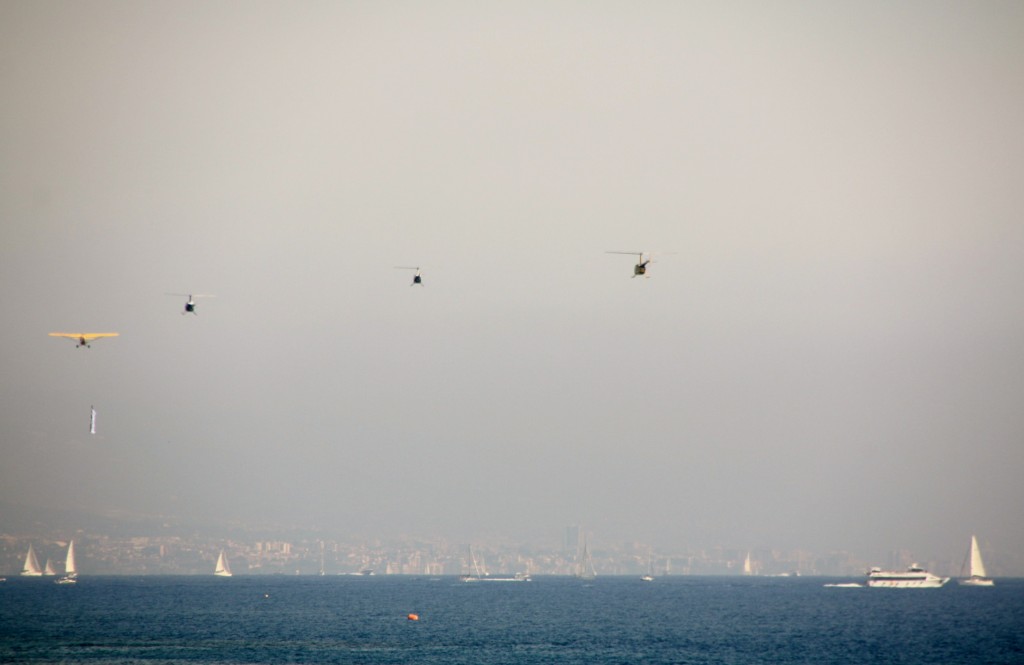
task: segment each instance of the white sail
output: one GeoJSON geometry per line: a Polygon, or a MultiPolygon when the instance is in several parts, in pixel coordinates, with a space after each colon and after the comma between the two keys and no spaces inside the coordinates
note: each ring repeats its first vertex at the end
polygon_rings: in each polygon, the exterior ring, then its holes
{"type": "Polygon", "coordinates": [[[77,583],[77,567],[73,541],[70,541],[68,547],[65,563],[65,574],[56,581],[57,584],[66,585],[72,585],[77,583]]]}
{"type": "Polygon", "coordinates": [[[26,576],[42,576],[42,572],[32,545],[30,544],[26,557],[21,575],[26,576]]]}
{"type": "Polygon", "coordinates": [[[970,560],[970,575],[973,577],[987,577],[986,571],[984,566],[976,537],[972,534],[970,560]]]}
{"type": "Polygon", "coordinates": [[[976,536],[972,535],[971,542],[965,565],[966,571],[961,571],[967,573],[968,577],[959,581],[961,585],[977,587],[989,587],[994,586],[994,581],[988,578],[981,555],[976,536]]]}
{"type": "Polygon", "coordinates": [[[744,561],[743,571],[744,575],[753,575],[753,569],[750,555],[749,550],[744,561]]]}
{"type": "Polygon", "coordinates": [[[56,571],[52,564],[52,561],[49,559],[47,559],[43,572],[44,576],[51,576],[56,575],[56,571]]]}
{"type": "Polygon", "coordinates": [[[579,579],[588,580],[594,580],[596,577],[596,573],[591,556],[588,550],[586,537],[584,538],[582,550],[578,562],[576,575],[579,579]]]}
{"type": "Polygon", "coordinates": [[[90,428],[90,434],[96,434],[96,418],[97,414],[95,408],[91,407],[90,428]]]}
{"type": "Polygon", "coordinates": [[[65,563],[65,575],[70,576],[74,576],[78,573],[75,555],[74,544],[72,540],[68,546],[68,550],[65,563]]]}
{"type": "Polygon", "coordinates": [[[216,576],[231,577],[232,573],[226,556],[224,550],[221,550],[216,564],[214,573],[216,576]]]}
{"type": "Polygon", "coordinates": [[[483,577],[480,566],[471,544],[468,548],[470,563],[470,573],[462,577],[461,579],[466,582],[479,582],[483,577]]]}

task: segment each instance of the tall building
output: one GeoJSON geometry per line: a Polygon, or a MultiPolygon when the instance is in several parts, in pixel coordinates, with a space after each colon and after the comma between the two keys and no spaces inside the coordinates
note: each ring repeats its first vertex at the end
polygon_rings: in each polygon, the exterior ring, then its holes
{"type": "Polygon", "coordinates": [[[564,553],[574,556],[578,553],[582,545],[582,531],[579,525],[566,526],[565,530],[562,549],[564,553]]]}

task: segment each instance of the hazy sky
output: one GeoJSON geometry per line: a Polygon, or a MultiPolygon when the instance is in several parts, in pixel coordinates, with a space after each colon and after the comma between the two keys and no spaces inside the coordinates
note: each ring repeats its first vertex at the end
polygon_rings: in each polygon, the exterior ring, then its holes
{"type": "Polygon", "coordinates": [[[636,540],[661,548],[702,546],[846,549],[872,558],[901,547],[923,556],[958,556],[976,532],[996,560],[1024,553],[1024,189],[1024,4],[1017,2],[322,2],[2,2],[0,10],[0,295],[6,332],[0,351],[0,502],[314,525],[343,533],[558,540],[564,525],[582,523],[596,545],[636,540]],[[118,331],[87,350],[46,335],[52,331],[118,331]],[[660,252],[646,279],[631,279],[633,259],[607,250],[660,252]],[[188,291],[218,296],[199,301],[198,316],[179,315],[188,291]],[[422,266],[424,287],[410,287],[411,273],[392,266],[422,266]],[[99,412],[97,436],[88,435],[89,405],[99,412]]]}

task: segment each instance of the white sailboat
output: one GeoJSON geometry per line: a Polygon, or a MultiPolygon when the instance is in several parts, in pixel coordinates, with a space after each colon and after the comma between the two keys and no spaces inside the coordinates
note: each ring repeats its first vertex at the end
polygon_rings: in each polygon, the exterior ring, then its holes
{"type": "Polygon", "coordinates": [[[48,558],[44,567],[43,574],[45,576],[56,576],[56,571],[52,564],[52,561],[48,558]]]}
{"type": "Polygon", "coordinates": [[[743,570],[743,574],[748,576],[753,574],[753,567],[749,550],[744,561],[743,570]]]}
{"type": "Polygon", "coordinates": [[[972,586],[994,586],[994,581],[987,577],[985,568],[982,559],[976,536],[972,535],[969,551],[967,556],[968,572],[969,577],[959,580],[959,585],[972,586]]]}
{"type": "Polygon", "coordinates": [[[463,575],[460,579],[464,582],[519,582],[532,580],[529,573],[516,573],[512,576],[504,575],[497,575],[493,576],[488,573],[485,565],[478,560],[471,545],[469,547],[469,554],[471,571],[468,575],[463,575]]]}
{"type": "Polygon", "coordinates": [[[590,554],[588,550],[587,541],[584,537],[583,546],[577,564],[576,577],[586,581],[590,581],[596,579],[596,571],[590,554]]]}
{"type": "Polygon", "coordinates": [[[58,584],[73,584],[77,583],[77,576],[78,574],[73,540],[69,542],[65,565],[65,574],[55,582],[58,584]]]}
{"type": "Polygon", "coordinates": [[[647,573],[641,576],[641,581],[649,582],[654,581],[653,568],[653,564],[652,555],[649,549],[648,558],[648,569],[647,573]]]}
{"type": "Polygon", "coordinates": [[[470,568],[470,574],[462,576],[462,581],[467,582],[478,582],[484,579],[485,575],[478,561],[471,544],[468,549],[469,550],[470,568]]]}
{"type": "Polygon", "coordinates": [[[21,575],[34,577],[38,576],[42,576],[43,572],[40,568],[33,546],[30,544],[22,570],[21,575]]]}
{"type": "Polygon", "coordinates": [[[214,576],[231,577],[232,573],[226,556],[223,548],[220,552],[215,568],[214,576]]]}

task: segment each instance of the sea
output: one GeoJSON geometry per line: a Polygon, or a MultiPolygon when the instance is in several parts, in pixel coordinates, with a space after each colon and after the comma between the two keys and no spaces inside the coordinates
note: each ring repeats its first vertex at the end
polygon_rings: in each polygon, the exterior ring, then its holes
{"type": "Polygon", "coordinates": [[[11,578],[0,584],[0,663],[176,664],[277,664],[281,663],[368,664],[730,664],[1024,664],[1024,579],[997,579],[993,588],[966,588],[951,582],[939,590],[840,588],[824,585],[847,580],[806,577],[663,577],[647,583],[636,577],[601,577],[589,582],[563,577],[537,577],[527,582],[463,582],[454,577],[372,576],[82,577],[77,585],[55,585],[51,579],[11,578]]]}

